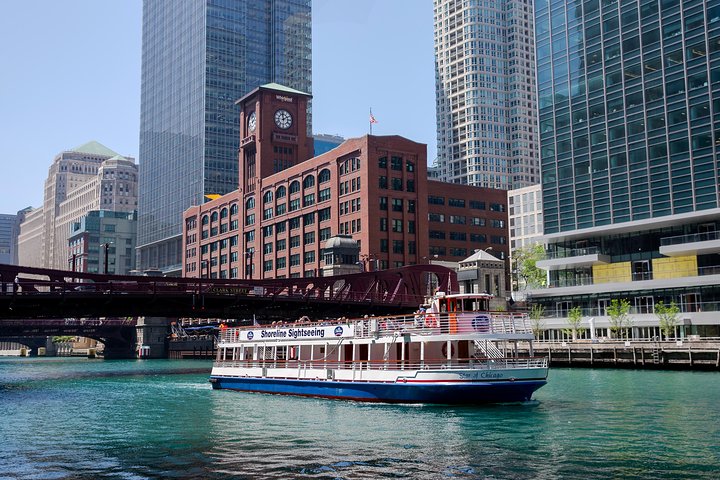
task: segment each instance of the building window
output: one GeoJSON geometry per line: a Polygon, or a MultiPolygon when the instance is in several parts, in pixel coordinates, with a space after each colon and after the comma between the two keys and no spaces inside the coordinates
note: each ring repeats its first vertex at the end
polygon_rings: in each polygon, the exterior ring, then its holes
{"type": "Polygon", "coordinates": [[[322,222],[327,221],[331,219],[331,209],[328,207],[318,211],[318,218],[319,222],[322,222]]]}
{"type": "Polygon", "coordinates": [[[298,235],[296,236],[291,236],[290,239],[290,247],[292,248],[296,248],[300,246],[300,236],[298,235]]]}
{"type": "Polygon", "coordinates": [[[404,242],[401,240],[393,240],[393,253],[397,254],[401,254],[404,253],[404,242]]]}
{"type": "Polygon", "coordinates": [[[415,221],[409,220],[408,223],[408,233],[411,234],[415,234],[415,221]]]}
{"type": "Polygon", "coordinates": [[[403,200],[394,198],[392,200],[392,211],[397,212],[402,212],[403,210],[403,200]]]}
{"type": "Polygon", "coordinates": [[[279,186],[276,191],[276,195],[275,195],[277,199],[284,198],[286,195],[286,188],[283,186],[279,186]]]}
{"type": "Polygon", "coordinates": [[[273,269],[273,260],[265,260],[263,266],[263,270],[266,272],[272,271],[273,269]]]}
{"type": "Polygon", "coordinates": [[[428,220],[432,222],[438,222],[443,223],[445,220],[444,214],[430,213],[428,215],[428,220]]]}
{"type": "Polygon", "coordinates": [[[482,201],[477,201],[471,200],[470,203],[470,208],[473,209],[482,210],[486,210],[486,202],[482,201]]]}
{"type": "Polygon", "coordinates": [[[315,204],[315,197],[314,193],[310,193],[312,194],[308,194],[304,195],[303,200],[303,205],[304,207],[311,206],[315,204]]]}
{"type": "Polygon", "coordinates": [[[429,196],[428,199],[428,204],[433,205],[444,205],[445,203],[445,198],[440,196],[429,196]]]}
{"type": "Polygon", "coordinates": [[[284,251],[286,248],[286,241],[285,239],[281,239],[276,241],[276,250],[279,251],[284,251]]]}
{"type": "Polygon", "coordinates": [[[398,219],[393,219],[392,221],[393,227],[392,225],[392,230],[393,232],[402,233],[403,230],[402,225],[402,220],[398,219]]]}
{"type": "Polygon", "coordinates": [[[264,195],[263,196],[263,203],[265,204],[269,203],[273,201],[273,192],[271,191],[266,191],[264,195]]]}
{"type": "Polygon", "coordinates": [[[457,199],[451,198],[449,199],[448,200],[448,205],[454,207],[458,207],[465,208],[465,200],[463,199],[457,199]]]}
{"type": "Polygon", "coordinates": [[[299,199],[294,199],[290,200],[289,205],[289,211],[292,212],[300,209],[300,199],[298,198],[299,199]]]}
{"type": "Polygon", "coordinates": [[[387,253],[388,251],[388,240],[386,239],[380,239],[380,252],[383,253],[387,253]]]}
{"type": "Polygon", "coordinates": [[[286,232],[287,227],[287,223],[284,221],[283,221],[275,224],[275,228],[276,234],[278,234],[286,232]]]}
{"type": "Polygon", "coordinates": [[[380,157],[378,160],[378,167],[382,169],[386,169],[387,167],[387,157],[380,157]]]}
{"type": "Polygon", "coordinates": [[[281,257],[277,258],[277,269],[282,269],[286,268],[286,257],[281,257]]]}
{"type": "Polygon", "coordinates": [[[269,243],[265,243],[263,246],[263,253],[266,254],[271,254],[273,251],[273,245],[270,241],[269,243]]]}
{"type": "Polygon", "coordinates": [[[384,232],[388,230],[388,222],[387,218],[380,218],[380,231],[382,231],[384,232]]]}
{"type": "Polygon", "coordinates": [[[290,230],[296,229],[300,227],[300,216],[292,218],[289,221],[290,226],[290,230]]]}
{"type": "Polygon", "coordinates": [[[251,214],[246,216],[246,225],[254,225],[255,221],[255,214],[251,214]]]}
{"type": "Polygon", "coordinates": [[[303,239],[304,245],[313,244],[315,243],[315,232],[306,232],[303,239]]]}
{"type": "Polygon", "coordinates": [[[299,266],[300,264],[300,254],[294,254],[290,255],[290,266],[299,266]]]}
{"type": "Polygon", "coordinates": [[[304,253],[304,263],[314,263],[315,261],[315,251],[308,251],[304,253]]]}
{"type": "Polygon", "coordinates": [[[449,222],[452,224],[459,224],[463,225],[466,224],[466,217],[464,216],[452,215],[450,216],[449,217],[449,222]]]}
{"type": "Polygon", "coordinates": [[[330,200],[331,196],[331,190],[330,188],[326,188],[321,190],[320,189],[318,196],[318,202],[322,202],[330,200]]]}
{"type": "Polygon", "coordinates": [[[393,156],[391,158],[391,169],[394,170],[398,171],[402,171],[402,167],[403,161],[401,157],[393,156]]]}
{"type": "Polygon", "coordinates": [[[286,213],[286,203],[281,203],[276,205],[275,210],[276,216],[278,216],[282,215],[286,213]]]}
{"type": "Polygon", "coordinates": [[[392,180],[392,189],[396,191],[403,191],[403,182],[401,178],[397,178],[393,177],[392,180]]]}
{"type": "Polygon", "coordinates": [[[315,223],[315,212],[311,212],[303,215],[303,224],[304,226],[311,225],[315,223]]]}
{"type": "Polygon", "coordinates": [[[331,237],[332,236],[331,232],[331,228],[327,227],[329,228],[324,228],[320,230],[320,241],[325,241],[331,237]]]}
{"type": "Polygon", "coordinates": [[[318,177],[318,183],[321,184],[328,182],[331,178],[331,173],[329,169],[324,169],[319,172],[318,177]]]}
{"type": "Polygon", "coordinates": [[[386,176],[379,176],[379,188],[382,189],[388,189],[388,181],[386,176]]]}

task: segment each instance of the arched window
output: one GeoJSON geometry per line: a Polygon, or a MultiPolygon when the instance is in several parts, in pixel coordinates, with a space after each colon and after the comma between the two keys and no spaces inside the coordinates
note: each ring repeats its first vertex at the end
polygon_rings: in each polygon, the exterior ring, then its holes
{"type": "Polygon", "coordinates": [[[276,197],[277,199],[284,198],[286,195],[286,189],[284,186],[280,186],[276,191],[276,197]]]}
{"type": "Polygon", "coordinates": [[[218,220],[218,213],[219,212],[215,211],[211,214],[211,222],[217,222],[218,220]]]}
{"type": "Polygon", "coordinates": [[[246,210],[251,210],[255,208],[255,200],[253,196],[246,201],[246,210]]]}
{"type": "Polygon", "coordinates": [[[220,218],[223,219],[228,217],[228,210],[227,208],[223,208],[220,213],[220,218]]]}
{"type": "Polygon", "coordinates": [[[263,203],[265,204],[269,203],[273,201],[273,192],[271,191],[266,191],[264,195],[263,196],[263,203]]]}
{"type": "Polygon", "coordinates": [[[204,215],[202,218],[202,225],[208,225],[209,223],[209,217],[208,215],[204,215]]]}
{"type": "Polygon", "coordinates": [[[236,204],[232,204],[230,208],[230,214],[232,215],[236,215],[238,212],[238,205],[236,204]]]}
{"type": "Polygon", "coordinates": [[[315,177],[311,175],[304,177],[303,184],[303,189],[307,189],[313,187],[315,184],[315,177]]]}
{"type": "Polygon", "coordinates": [[[289,189],[290,193],[291,194],[296,193],[300,191],[300,182],[296,180],[296,181],[291,182],[289,189]]]}
{"type": "Polygon", "coordinates": [[[324,169],[319,172],[318,177],[318,183],[320,184],[325,183],[329,181],[331,177],[331,173],[329,169],[324,169]]]}

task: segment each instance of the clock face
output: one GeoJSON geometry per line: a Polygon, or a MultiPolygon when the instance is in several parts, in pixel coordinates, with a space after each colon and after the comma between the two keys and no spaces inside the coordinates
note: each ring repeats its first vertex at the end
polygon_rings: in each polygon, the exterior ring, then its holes
{"type": "Polygon", "coordinates": [[[248,121],[248,128],[251,132],[255,132],[257,122],[256,113],[253,111],[250,115],[248,121]]]}
{"type": "Polygon", "coordinates": [[[280,109],[275,113],[274,117],[275,123],[279,128],[284,129],[288,129],[292,124],[292,117],[290,113],[284,109],[280,109]]]}

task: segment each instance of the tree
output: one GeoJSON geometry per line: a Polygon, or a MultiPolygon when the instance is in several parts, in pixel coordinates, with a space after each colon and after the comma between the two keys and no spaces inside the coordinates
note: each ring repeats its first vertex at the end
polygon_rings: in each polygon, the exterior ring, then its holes
{"type": "Polygon", "coordinates": [[[545,312],[545,306],[538,304],[533,304],[530,310],[529,316],[531,320],[532,330],[536,338],[540,339],[539,338],[543,330],[544,326],[544,322],[542,322],[545,312]]]}
{"type": "MultiPolygon", "coordinates": [[[[631,320],[629,316],[630,304],[627,299],[612,299],[609,307],[607,307],[607,313],[610,318],[610,330],[614,333],[617,338],[620,338],[623,330],[631,326],[631,320]]],[[[627,330],[625,330],[626,334],[627,339],[627,330]]]]}
{"type": "Polygon", "coordinates": [[[580,324],[582,320],[582,312],[581,307],[577,306],[572,308],[568,311],[568,322],[570,326],[570,332],[572,336],[573,341],[577,340],[578,332],[582,332],[583,329],[580,329],[580,324]]]}
{"type": "Polygon", "coordinates": [[[670,305],[666,305],[661,301],[655,305],[655,313],[658,318],[661,331],[668,340],[671,334],[675,333],[675,327],[679,324],[678,317],[680,310],[675,301],[671,301],[670,305]]]}
{"type": "Polygon", "coordinates": [[[513,260],[515,267],[515,272],[517,276],[518,290],[530,288],[537,288],[546,286],[546,276],[545,272],[536,266],[537,261],[545,258],[545,251],[543,245],[538,243],[518,248],[513,251],[513,260]]]}

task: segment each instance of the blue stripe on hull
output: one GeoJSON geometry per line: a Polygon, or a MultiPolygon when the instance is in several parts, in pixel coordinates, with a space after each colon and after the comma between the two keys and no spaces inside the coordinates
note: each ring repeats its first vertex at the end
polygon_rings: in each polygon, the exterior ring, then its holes
{"type": "Polygon", "coordinates": [[[214,389],[229,389],[242,391],[342,399],[373,402],[402,403],[471,404],[518,402],[529,401],[533,392],[545,384],[546,380],[531,380],[508,382],[483,382],[455,384],[434,383],[430,384],[409,384],[324,381],[212,376],[210,380],[214,389]]]}

